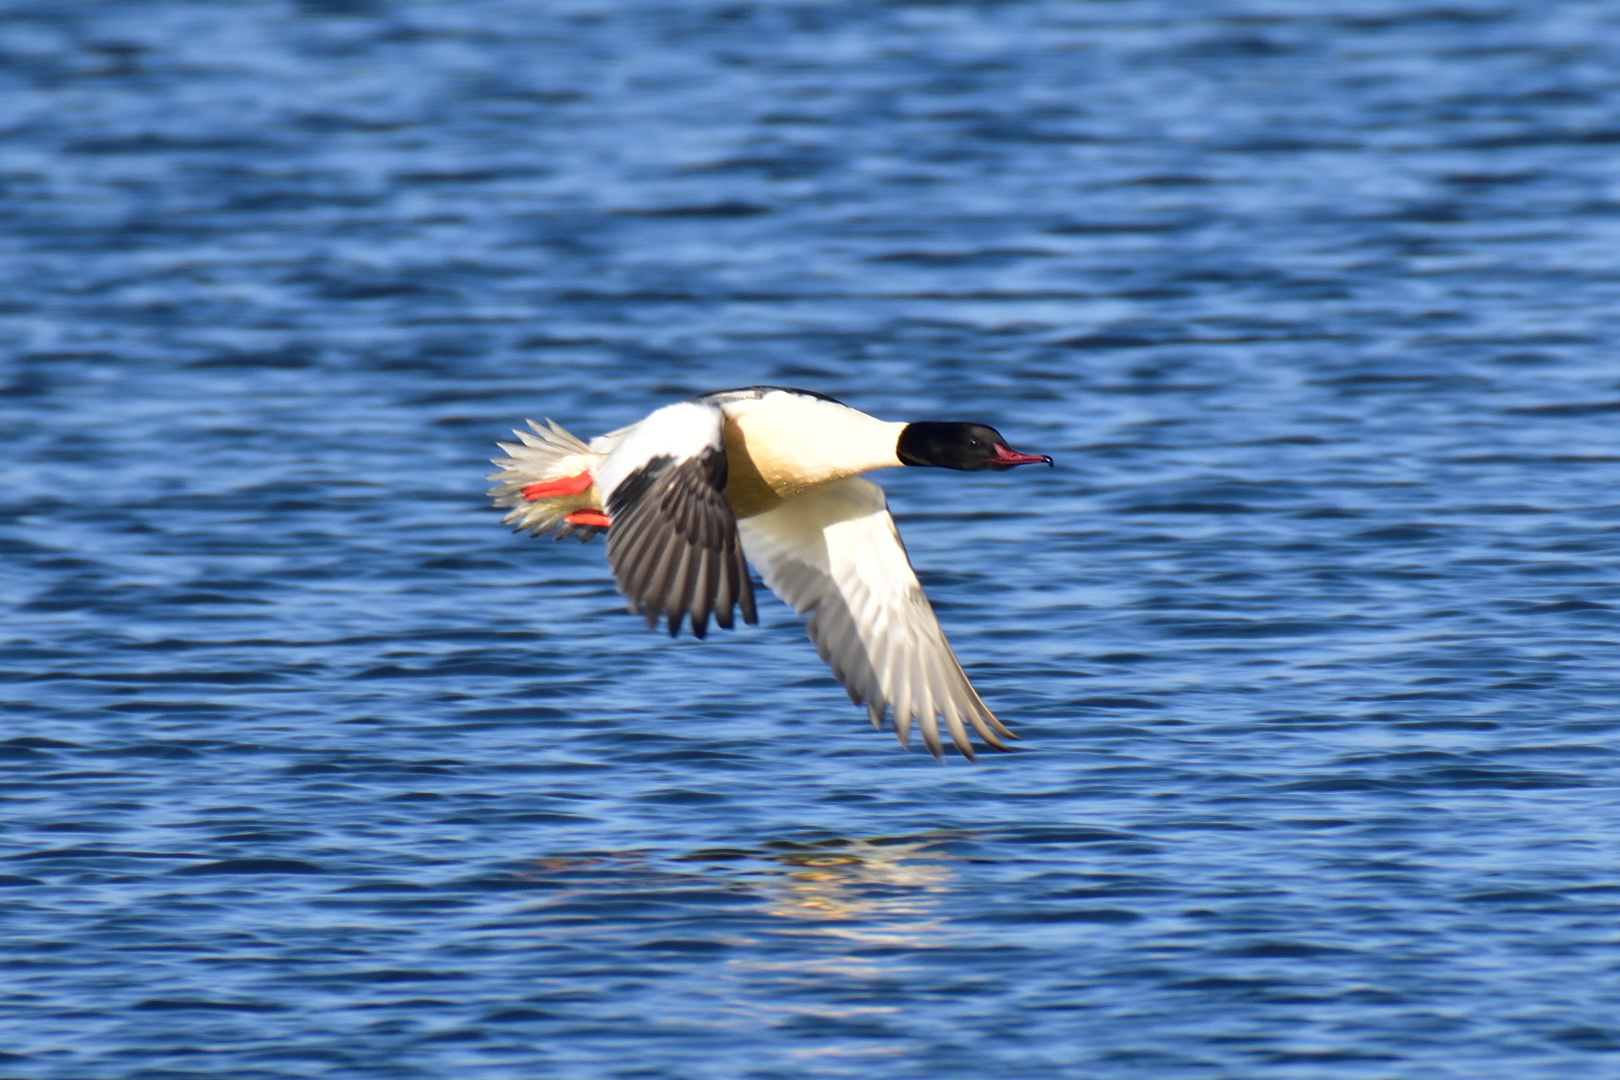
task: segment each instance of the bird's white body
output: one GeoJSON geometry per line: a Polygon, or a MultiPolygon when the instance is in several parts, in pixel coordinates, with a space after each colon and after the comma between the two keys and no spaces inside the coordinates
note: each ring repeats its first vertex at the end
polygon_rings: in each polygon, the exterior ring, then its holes
{"type": "Polygon", "coordinates": [[[896,447],[904,422],[886,422],[829,399],[776,390],[757,395],[750,391],[735,391],[711,396],[724,415],[723,434],[731,467],[726,493],[740,520],[764,512],[827,483],[881,468],[901,466],[896,447]]]}
{"type": "Polygon", "coordinates": [[[734,602],[754,622],[744,554],[772,590],[804,617],[811,640],[854,702],[864,704],[876,726],[888,711],[903,745],[915,720],[929,751],[940,757],[939,717],[959,752],[973,758],[964,721],[992,746],[1005,749],[998,736],[1012,737],[975,693],[948,645],[907,557],[880,488],[859,474],[903,464],[898,445],[907,424],[881,421],[826,397],[782,388],[756,387],[713,394],[659,408],[636,424],[583,443],[553,423],[517,434],[522,442],[507,445],[491,495],[517,530],[589,537],[610,528],[608,560],[633,609],[654,620],[667,614],[672,634],[688,614],[695,634],[703,637],[709,615],[728,628],[734,602]]]}

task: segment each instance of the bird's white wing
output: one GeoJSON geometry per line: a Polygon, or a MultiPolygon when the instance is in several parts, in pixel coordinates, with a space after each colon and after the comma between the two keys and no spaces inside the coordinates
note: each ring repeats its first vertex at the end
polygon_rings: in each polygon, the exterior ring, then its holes
{"type": "Polygon", "coordinates": [[[942,716],[954,746],[970,761],[975,756],[963,723],[965,719],[991,747],[1006,749],[998,735],[1016,739],[994,716],[975,692],[950,648],[909,561],[879,486],[856,476],[814,490],[772,510],[737,522],[745,553],[771,589],[806,619],[808,636],[854,702],[865,705],[876,727],[888,707],[899,741],[906,746],[914,718],[927,748],[937,759],[943,756],[936,716],[942,716]]]}

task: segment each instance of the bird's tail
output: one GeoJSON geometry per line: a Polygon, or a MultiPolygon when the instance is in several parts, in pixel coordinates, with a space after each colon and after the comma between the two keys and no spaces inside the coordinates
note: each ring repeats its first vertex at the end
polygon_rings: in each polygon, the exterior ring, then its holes
{"type": "Polygon", "coordinates": [[[593,472],[605,454],[596,451],[548,418],[545,428],[529,419],[529,431],[514,431],[520,442],[498,444],[509,456],[491,460],[499,469],[486,477],[497,484],[488,490],[494,506],[510,509],[502,520],[516,531],[528,531],[532,536],[550,530],[556,540],[573,534],[583,542],[605,530],[606,524],[593,472]]]}

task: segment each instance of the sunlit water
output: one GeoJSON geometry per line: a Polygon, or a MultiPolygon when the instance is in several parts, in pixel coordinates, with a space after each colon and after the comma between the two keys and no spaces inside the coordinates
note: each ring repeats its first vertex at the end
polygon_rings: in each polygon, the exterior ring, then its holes
{"type": "Polygon", "coordinates": [[[1620,618],[1620,9],[1605,3],[1109,3],[49,2],[0,2],[1,499],[0,1076],[26,1078],[968,1077],[1495,1078],[1620,1076],[1620,685],[1615,644],[1620,618]],[[527,417],[551,416],[589,437],[683,394],[760,381],[810,387],[887,418],[980,418],[1060,466],[998,475],[906,470],[881,475],[922,578],[977,687],[1024,741],[976,766],[905,752],[846,701],[781,603],[763,600],[761,627],[671,643],[621,610],[600,547],[533,541],[504,532],[481,495],[494,441],[527,417]]]}

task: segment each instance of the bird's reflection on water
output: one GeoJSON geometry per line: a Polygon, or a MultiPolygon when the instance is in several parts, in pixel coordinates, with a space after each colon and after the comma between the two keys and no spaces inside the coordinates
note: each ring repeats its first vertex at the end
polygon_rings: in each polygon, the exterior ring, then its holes
{"type": "Polygon", "coordinates": [[[921,946],[926,938],[942,931],[940,908],[955,875],[940,848],[945,836],[874,840],[840,839],[811,843],[778,842],[767,845],[763,856],[776,864],[757,871],[757,883],[770,899],[768,912],[777,918],[808,924],[810,932],[871,944],[921,946]]]}
{"type": "Polygon", "coordinates": [[[562,854],[534,858],[520,876],[554,891],[529,911],[540,914],[596,903],[655,903],[667,907],[731,907],[756,899],[765,915],[792,924],[769,929],[840,937],[867,945],[920,946],[943,931],[942,907],[955,877],[945,846],[960,834],[939,832],[912,836],[865,839],[837,837],[811,841],[770,840],[756,848],[710,848],[664,858],[647,851],[562,854]]]}
{"type": "Polygon", "coordinates": [[[608,968],[632,978],[654,977],[667,964],[712,956],[711,981],[703,992],[685,991],[667,1007],[691,1024],[747,1030],[760,1023],[792,1029],[797,1034],[793,1056],[881,1057],[901,1051],[901,1009],[893,988],[913,978],[939,949],[961,944],[946,915],[957,873],[949,847],[964,836],[941,831],[900,837],[768,841],[756,847],[708,848],[676,855],[641,852],[560,854],[532,859],[517,876],[542,895],[523,905],[519,918],[553,955],[550,993],[564,993],[575,975],[598,982],[608,968]]]}
{"type": "Polygon", "coordinates": [[[871,839],[831,838],[814,842],[775,841],[767,844],[742,865],[728,868],[765,899],[764,909],[770,920],[769,948],[732,957],[727,966],[734,993],[725,1010],[733,1015],[794,1029],[802,1038],[789,1054],[797,1060],[838,1058],[851,1063],[903,1055],[906,1046],[898,1028],[904,1011],[892,988],[906,978],[920,952],[952,940],[944,912],[956,874],[943,847],[952,837],[942,834],[871,839]]]}

